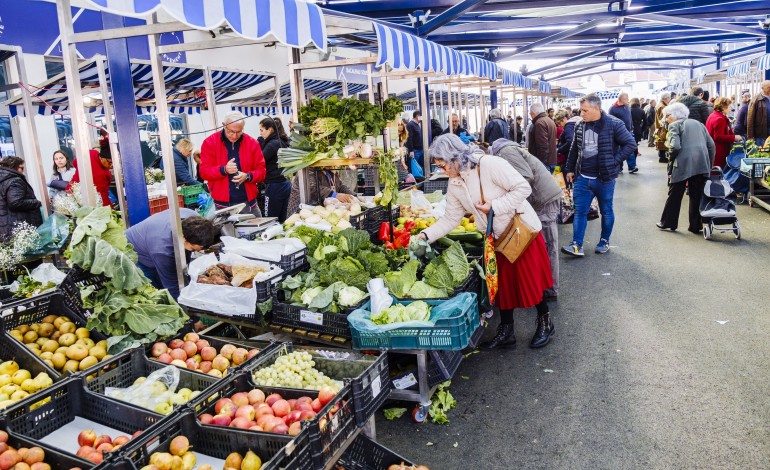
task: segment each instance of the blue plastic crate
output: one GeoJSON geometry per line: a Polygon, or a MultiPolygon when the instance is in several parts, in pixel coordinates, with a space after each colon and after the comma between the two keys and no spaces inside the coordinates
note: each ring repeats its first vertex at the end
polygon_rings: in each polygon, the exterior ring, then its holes
{"type": "MultiPolygon", "coordinates": [[[[353,349],[364,350],[416,350],[461,350],[468,346],[471,337],[480,324],[480,320],[477,305],[474,300],[473,306],[457,316],[438,320],[433,327],[409,327],[390,330],[386,332],[376,333],[358,331],[351,325],[352,344],[353,349]]],[[[435,306],[446,300],[425,300],[429,305],[435,306]]],[[[371,302],[367,302],[361,309],[369,311],[371,302]]],[[[401,304],[410,304],[412,300],[396,301],[401,304]]]]}

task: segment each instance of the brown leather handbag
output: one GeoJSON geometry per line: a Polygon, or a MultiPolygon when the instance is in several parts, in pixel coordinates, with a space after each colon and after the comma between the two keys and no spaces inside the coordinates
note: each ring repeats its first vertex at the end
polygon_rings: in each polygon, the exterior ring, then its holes
{"type": "MultiPolygon", "coordinates": [[[[517,212],[501,236],[495,240],[495,251],[502,253],[507,258],[509,262],[514,263],[529,246],[541,231],[534,229],[522,219],[521,215],[517,212]]],[[[481,183],[480,164],[483,157],[480,157],[477,167],[482,204],[486,203],[483,190],[481,183]]],[[[490,209],[489,225],[491,226],[494,216],[493,211],[490,209]]]]}

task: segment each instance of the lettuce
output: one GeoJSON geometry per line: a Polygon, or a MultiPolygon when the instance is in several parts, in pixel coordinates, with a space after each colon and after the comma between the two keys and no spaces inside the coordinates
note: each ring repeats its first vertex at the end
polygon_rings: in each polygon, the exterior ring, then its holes
{"type": "Polygon", "coordinates": [[[416,281],[407,294],[409,298],[417,299],[426,298],[430,299],[437,298],[445,298],[449,297],[447,290],[442,288],[437,288],[430,285],[423,281],[416,281]]]}
{"type": "Polygon", "coordinates": [[[455,285],[451,270],[444,260],[443,256],[435,258],[426,266],[424,272],[424,278],[425,282],[434,287],[444,289],[451,293],[454,289],[455,285]]]}
{"type": "Polygon", "coordinates": [[[338,302],[340,306],[346,307],[350,307],[356,305],[362,301],[367,295],[364,291],[352,286],[346,286],[339,290],[338,295],[338,302]]]}
{"type": "Polygon", "coordinates": [[[430,308],[428,304],[422,301],[416,301],[407,305],[401,304],[395,304],[387,308],[382,310],[379,314],[370,316],[370,320],[376,324],[380,325],[413,321],[428,321],[430,317],[430,308]]]}
{"type": "Polygon", "coordinates": [[[352,228],[347,228],[337,234],[338,238],[338,244],[343,251],[352,254],[356,254],[360,251],[368,249],[372,246],[369,233],[365,231],[359,230],[352,228]]]}
{"type": "Polygon", "coordinates": [[[391,293],[398,298],[405,298],[413,285],[417,280],[417,270],[419,265],[419,261],[413,260],[405,264],[400,271],[395,271],[386,273],[384,279],[384,283],[391,293]]]}
{"type": "Polygon", "coordinates": [[[357,253],[357,258],[361,263],[372,278],[380,277],[390,270],[390,266],[389,261],[385,253],[379,252],[373,252],[365,250],[357,253]]]}
{"type": "Polygon", "coordinates": [[[444,251],[441,255],[452,274],[455,286],[458,286],[466,280],[470,272],[470,264],[467,259],[466,255],[459,241],[454,241],[448,249],[444,251]]]}
{"type": "Polygon", "coordinates": [[[360,289],[366,289],[366,285],[371,278],[360,262],[354,258],[349,256],[345,257],[339,257],[335,259],[325,267],[321,266],[315,269],[320,273],[320,280],[322,285],[330,285],[336,282],[344,282],[345,284],[354,286],[360,289]]]}
{"type": "Polygon", "coordinates": [[[306,290],[301,294],[301,300],[302,304],[307,305],[311,305],[317,295],[324,291],[324,287],[318,286],[313,288],[306,290]]]}

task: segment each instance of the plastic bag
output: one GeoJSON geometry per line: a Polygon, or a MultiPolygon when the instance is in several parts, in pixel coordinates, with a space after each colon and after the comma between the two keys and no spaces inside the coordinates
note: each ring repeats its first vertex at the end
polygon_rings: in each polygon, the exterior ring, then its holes
{"type": "Polygon", "coordinates": [[[221,240],[224,252],[245,257],[246,258],[274,262],[279,262],[282,256],[297,253],[305,248],[305,244],[300,240],[296,238],[285,238],[265,241],[263,240],[248,240],[232,237],[222,236],[221,240]]]}
{"type": "Polygon", "coordinates": [[[393,298],[389,294],[388,288],[384,286],[384,281],[380,278],[373,278],[367,284],[367,289],[370,295],[370,303],[371,307],[370,310],[371,314],[378,314],[383,310],[391,306],[393,302],[393,298]]]}
{"type": "MultiPolygon", "coordinates": [[[[371,315],[371,302],[367,302],[363,307],[354,311],[348,315],[348,321],[351,327],[356,330],[361,332],[376,333],[381,333],[396,329],[414,327],[430,327],[434,326],[436,321],[468,314],[478,314],[477,297],[476,293],[461,293],[453,298],[446,300],[427,300],[426,303],[431,306],[430,320],[426,322],[420,321],[414,321],[395,323],[380,325],[376,324],[369,319],[371,315]]],[[[411,303],[411,301],[398,301],[398,303],[407,304],[411,303]]]]}
{"type": "Polygon", "coordinates": [[[209,220],[213,220],[215,216],[216,210],[213,198],[210,195],[210,194],[204,191],[198,195],[197,203],[199,207],[197,210],[198,214],[205,218],[209,220]]]}
{"type": "Polygon", "coordinates": [[[413,190],[415,191],[411,191],[411,208],[416,211],[422,209],[427,210],[429,213],[433,209],[432,205],[425,196],[423,192],[418,190],[413,190]]]}
{"type": "MultiPolygon", "coordinates": [[[[215,254],[209,254],[196,259],[190,263],[188,271],[191,279],[190,284],[183,288],[178,299],[179,304],[228,316],[243,316],[255,314],[257,299],[256,283],[273,277],[282,270],[276,266],[264,262],[247,259],[243,257],[229,253],[223,253],[218,260],[215,254]],[[241,265],[263,267],[269,271],[257,274],[251,288],[236,287],[228,285],[222,285],[202,284],[197,282],[198,276],[211,266],[220,262],[228,266],[241,265]]],[[[274,281],[278,283],[278,278],[274,281]]]]}
{"type": "Polygon", "coordinates": [[[105,396],[127,402],[151,410],[155,411],[157,407],[163,403],[170,403],[173,405],[182,404],[181,398],[175,393],[179,383],[180,375],[179,369],[175,366],[167,366],[152,373],[143,381],[134,384],[127,388],[105,387],[105,396]]]}
{"type": "Polygon", "coordinates": [[[36,229],[40,236],[40,240],[36,249],[27,253],[31,255],[40,255],[52,253],[58,251],[66,245],[70,232],[70,219],[62,214],[54,213],[40,226],[36,229]]]}

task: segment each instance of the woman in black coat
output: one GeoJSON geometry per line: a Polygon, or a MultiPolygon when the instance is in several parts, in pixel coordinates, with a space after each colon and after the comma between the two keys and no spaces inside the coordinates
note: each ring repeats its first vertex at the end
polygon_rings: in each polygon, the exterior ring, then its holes
{"type": "Polygon", "coordinates": [[[0,161],[0,239],[7,239],[11,237],[15,224],[22,222],[26,222],[34,227],[42,225],[41,202],[36,197],[24,174],[24,160],[17,157],[6,157],[0,161]]]}
{"type": "Polygon", "coordinates": [[[640,102],[638,98],[633,98],[630,102],[631,106],[630,110],[631,114],[631,118],[633,125],[633,132],[635,140],[638,144],[642,140],[646,123],[646,116],[640,105],[640,102]]]}
{"type": "Polygon", "coordinates": [[[277,217],[282,224],[288,216],[288,205],[292,187],[290,181],[282,174],[282,170],[278,165],[278,151],[289,146],[289,138],[285,132],[280,119],[267,117],[260,122],[260,136],[259,141],[266,165],[265,190],[265,202],[263,212],[267,217],[277,217]]]}

